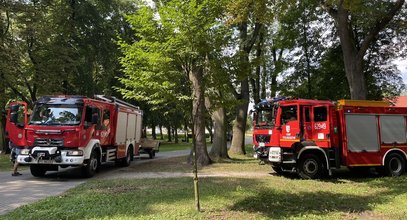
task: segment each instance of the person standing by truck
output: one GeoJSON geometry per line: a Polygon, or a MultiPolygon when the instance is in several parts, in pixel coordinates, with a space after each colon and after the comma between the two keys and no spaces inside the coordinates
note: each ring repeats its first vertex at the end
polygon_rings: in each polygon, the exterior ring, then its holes
{"type": "Polygon", "coordinates": [[[23,175],[17,171],[18,169],[19,164],[17,160],[17,158],[20,153],[20,149],[10,141],[9,142],[9,147],[11,150],[10,158],[13,163],[13,173],[10,175],[14,176],[18,176],[23,175]]]}

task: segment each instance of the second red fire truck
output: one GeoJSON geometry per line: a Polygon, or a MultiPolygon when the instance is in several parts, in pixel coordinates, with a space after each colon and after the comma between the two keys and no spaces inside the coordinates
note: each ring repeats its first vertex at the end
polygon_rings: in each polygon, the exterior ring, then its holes
{"type": "Polygon", "coordinates": [[[93,99],[81,96],[45,96],[37,100],[31,113],[29,114],[26,103],[22,102],[11,103],[6,126],[6,131],[13,145],[19,148],[20,154],[17,158],[18,163],[30,166],[31,174],[35,176],[44,176],[47,171],[58,170],[58,167],[81,166],[83,176],[89,177],[93,176],[102,163],[113,162],[122,166],[128,166],[135,156],[140,153],[140,149],[149,153],[150,157],[154,156],[155,149],[141,149],[142,119],[143,113],[140,108],[113,97],[97,95],[93,99]]]}
{"type": "Polygon", "coordinates": [[[375,101],[341,100],[337,102],[314,100],[291,99],[280,98],[265,100],[256,105],[254,113],[253,138],[255,157],[271,164],[274,171],[280,174],[287,172],[297,172],[300,177],[308,179],[320,178],[326,174],[332,175],[332,170],[345,166],[351,169],[374,167],[390,176],[400,176],[406,171],[407,147],[406,124],[407,108],[390,106],[387,102],[375,101]]]}

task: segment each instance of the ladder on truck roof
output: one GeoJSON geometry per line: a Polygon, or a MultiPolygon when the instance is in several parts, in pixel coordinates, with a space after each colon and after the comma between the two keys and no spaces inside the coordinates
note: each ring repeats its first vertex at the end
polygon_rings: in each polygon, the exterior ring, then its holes
{"type": "Polygon", "coordinates": [[[121,106],[129,107],[134,108],[140,110],[140,107],[133,105],[117,98],[113,96],[99,95],[94,95],[94,99],[99,100],[100,100],[113,103],[118,105],[121,106]]]}

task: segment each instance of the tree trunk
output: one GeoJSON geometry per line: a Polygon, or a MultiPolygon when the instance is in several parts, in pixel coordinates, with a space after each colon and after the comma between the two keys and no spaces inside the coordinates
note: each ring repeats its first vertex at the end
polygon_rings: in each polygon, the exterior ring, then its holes
{"type": "Polygon", "coordinates": [[[245,143],[245,137],[246,125],[248,106],[250,98],[249,80],[248,76],[250,75],[251,69],[249,61],[249,56],[255,42],[259,35],[262,25],[261,23],[255,23],[252,33],[249,38],[248,33],[248,29],[247,22],[242,22],[239,26],[239,60],[240,64],[239,71],[242,72],[238,75],[245,77],[240,81],[240,87],[241,91],[237,98],[240,102],[237,108],[235,121],[233,127],[233,136],[230,151],[236,154],[245,154],[246,152],[244,147],[245,143]]]}
{"type": "Polygon", "coordinates": [[[0,77],[1,81],[0,82],[0,151],[4,152],[3,153],[7,152],[8,148],[7,144],[5,142],[5,130],[4,126],[5,118],[2,112],[5,108],[6,102],[5,97],[6,99],[5,92],[5,87],[3,77],[3,72],[0,77]]]}
{"type": "Polygon", "coordinates": [[[227,146],[226,131],[226,116],[225,109],[222,107],[217,109],[217,110],[213,112],[211,117],[213,121],[214,125],[214,137],[212,146],[211,150],[209,154],[214,161],[219,161],[222,159],[227,159],[229,158],[227,146]]]}
{"type": "MultiPolygon", "coordinates": [[[[193,96],[192,105],[192,110],[193,132],[193,136],[194,140],[193,143],[196,150],[197,164],[201,166],[209,165],[212,162],[207,151],[205,132],[205,103],[204,96],[203,73],[203,69],[199,68],[193,68],[188,74],[190,80],[192,84],[192,98],[193,96]]],[[[189,157],[189,162],[191,162],[193,158],[189,157]]]]}
{"type": "Polygon", "coordinates": [[[179,143],[178,136],[178,132],[176,128],[174,128],[174,137],[175,143],[179,143]]]}
{"type": "Polygon", "coordinates": [[[152,124],[152,139],[156,140],[156,133],[155,128],[156,130],[156,126],[153,122],[152,124]]]}
{"type": "Polygon", "coordinates": [[[167,126],[167,130],[168,142],[172,142],[171,127],[169,126],[167,126]]]}
{"type": "Polygon", "coordinates": [[[185,135],[185,142],[188,143],[189,143],[188,130],[188,123],[186,120],[184,125],[185,135]]]}
{"type": "Polygon", "coordinates": [[[159,125],[160,135],[160,140],[164,140],[163,132],[162,125],[159,125]]]}
{"type": "Polygon", "coordinates": [[[213,134],[212,130],[213,128],[213,124],[211,120],[206,127],[207,131],[208,129],[210,139],[210,143],[213,143],[213,134]]]}
{"type": "Polygon", "coordinates": [[[241,81],[241,97],[242,95],[241,103],[237,108],[236,116],[235,121],[233,125],[233,136],[231,146],[230,148],[230,152],[237,154],[246,154],[245,147],[244,149],[245,141],[245,135],[246,125],[247,115],[249,100],[249,84],[248,79],[241,81]]]}
{"type": "Polygon", "coordinates": [[[348,19],[349,13],[341,6],[338,11],[338,21],[337,19],[338,26],[338,30],[342,48],[345,68],[346,75],[349,85],[351,99],[361,100],[366,99],[367,95],[366,83],[365,78],[363,71],[363,56],[359,55],[356,43],[356,40],[353,35],[348,19]]]}

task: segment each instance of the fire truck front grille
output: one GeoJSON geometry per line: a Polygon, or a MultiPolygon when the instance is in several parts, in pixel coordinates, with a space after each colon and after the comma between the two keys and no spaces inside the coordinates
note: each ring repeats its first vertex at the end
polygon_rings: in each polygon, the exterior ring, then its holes
{"type": "Polygon", "coordinates": [[[272,136],[268,135],[256,135],[256,141],[259,143],[266,143],[266,144],[270,143],[270,137],[272,136]]]}
{"type": "Polygon", "coordinates": [[[38,138],[36,139],[35,140],[35,146],[46,147],[62,147],[64,144],[64,140],[62,139],[43,138],[38,138]]]}

